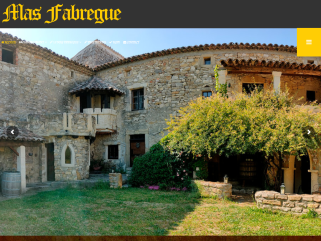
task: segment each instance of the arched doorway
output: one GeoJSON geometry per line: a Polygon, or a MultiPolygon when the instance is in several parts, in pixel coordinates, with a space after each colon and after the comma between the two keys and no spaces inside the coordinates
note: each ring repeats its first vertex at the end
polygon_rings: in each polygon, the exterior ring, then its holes
{"type": "Polygon", "coordinates": [[[310,168],[310,160],[308,155],[304,155],[305,156],[302,156],[300,162],[297,157],[296,159],[295,157],[294,169],[295,167],[294,180],[294,193],[303,194],[311,194],[311,172],[309,172],[310,168]]]}

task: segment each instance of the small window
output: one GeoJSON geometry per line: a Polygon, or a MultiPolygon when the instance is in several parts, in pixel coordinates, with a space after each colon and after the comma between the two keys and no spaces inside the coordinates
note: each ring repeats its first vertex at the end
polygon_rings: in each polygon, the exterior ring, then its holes
{"type": "Polygon", "coordinates": [[[244,93],[248,94],[252,94],[250,93],[255,90],[256,87],[259,91],[264,89],[264,84],[247,83],[243,83],[242,85],[242,89],[244,93]]]}
{"type": "Polygon", "coordinates": [[[211,59],[209,58],[204,58],[204,64],[207,65],[211,65],[211,59]]]}
{"type": "Polygon", "coordinates": [[[307,91],[307,101],[311,101],[311,102],[315,101],[315,91],[307,91]]]}
{"type": "Polygon", "coordinates": [[[307,63],[310,64],[314,64],[314,60],[308,60],[307,63]]]}
{"type": "Polygon", "coordinates": [[[212,96],[212,92],[210,91],[203,91],[202,94],[203,97],[208,97],[212,96]]]}
{"type": "Polygon", "coordinates": [[[126,71],[126,76],[131,76],[132,70],[128,70],[130,71],[126,71]]]}
{"type": "Polygon", "coordinates": [[[74,71],[71,71],[71,76],[73,79],[74,75],[74,71]]]}
{"type": "Polygon", "coordinates": [[[108,148],[108,159],[116,159],[120,158],[118,156],[118,145],[109,145],[108,148]]]}
{"type": "Polygon", "coordinates": [[[65,164],[71,164],[71,151],[69,146],[67,146],[65,153],[65,164]]]}
{"type": "Polygon", "coordinates": [[[133,98],[132,102],[133,104],[132,110],[143,110],[144,108],[144,89],[142,88],[143,89],[132,90],[132,94],[133,98]]]}
{"type": "Polygon", "coordinates": [[[5,62],[12,64],[15,62],[13,62],[14,58],[14,54],[13,51],[8,50],[6,49],[2,49],[2,61],[5,62]]]}

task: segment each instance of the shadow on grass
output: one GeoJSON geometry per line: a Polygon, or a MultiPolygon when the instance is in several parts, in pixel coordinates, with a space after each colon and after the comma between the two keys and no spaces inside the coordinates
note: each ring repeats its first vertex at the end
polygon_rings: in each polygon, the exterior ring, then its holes
{"type": "Polygon", "coordinates": [[[198,205],[200,194],[195,190],[192,192],[160,191],[136,188],[110,189],[108,183],[99,182],[94,188],[67,188],[40,192],[32,196],[27,196],[20,199],[9,200],[1,202],[0,215],[1,224],[0,227],[0,235],[126,235],[167,235],[169,231],[175,229],[184,218],[190,213],[194,211],[196,205],[198,205]]]}

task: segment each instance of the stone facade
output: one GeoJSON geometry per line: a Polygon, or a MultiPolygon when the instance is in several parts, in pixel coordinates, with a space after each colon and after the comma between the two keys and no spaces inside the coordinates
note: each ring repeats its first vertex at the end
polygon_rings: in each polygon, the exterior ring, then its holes
{"type": "Polygon", "coordinates": [[[321,210],[320,206],[321,200],[321,195],[316,195],[300,194],[302,195],[294,194],[289,194],[281,195],[280,193],[273,191],[259,191],[255,193],[255,199],[257,203],[258,208],[266,209],[271,210],[277,210],[282,212],[298,214],[302,214],[306,213],[311,209],[316,211],[321,216],[321,210]]]}
{"type": "Polygon", "coordinates": [[[83,137],[74,138],[69,136],[64,136],[66,137],[57,138],[54,144],[55,148],[54,152],[55,156],[54,162],[55,162],[55,181],[70,180],[80,180],[84,179],[89,178],[90,152],[89,147],[90,149],[90,143],[89,145],[90,140],[83,137]],[[61,157],[64,155],[64,146],[70,146],[72,153],[71,157],[74,153],[74,164],[73,162],[69,165],[65,165],[61,157]]]}

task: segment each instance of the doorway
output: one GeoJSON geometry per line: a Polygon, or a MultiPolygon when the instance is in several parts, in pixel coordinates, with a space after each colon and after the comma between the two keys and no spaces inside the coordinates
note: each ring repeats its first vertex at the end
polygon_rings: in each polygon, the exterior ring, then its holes
{"type": "Polygon", "coordinates": [[[55,175],[54,158],[54,143],[49,143],[45,145],[47,149],[47,181],[55,181],[55,175]]]}
{"type": "Polygon", "coordinates": [[[145,134],[142,134],[138,135],[130,135],[130,167],[132,167],[135,158],[144,154],[145,154],[145,134]]]}
{"type": "Polygon", "coordinates": [[[311,172],[307,172],[310,168],[310,160],[308,155],[304,155],[305,156],[302,156],[300,162],[296,157],[295,162],[295,166],[294,183],[294,193],[303,194],[311,194],[311,172]]]}

